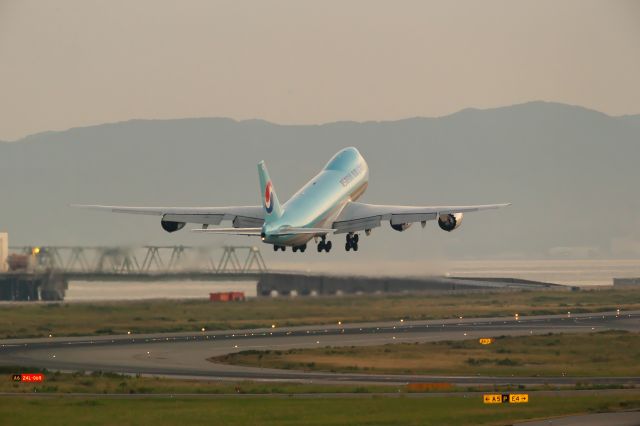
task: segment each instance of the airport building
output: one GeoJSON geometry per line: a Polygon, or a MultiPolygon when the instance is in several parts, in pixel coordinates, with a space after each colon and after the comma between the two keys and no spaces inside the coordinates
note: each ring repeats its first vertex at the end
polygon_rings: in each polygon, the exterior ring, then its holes
{"type": "Polygon", "coordinates": [[[8,241],[8,234],[0,231],[0,273],[8,272],[8,256],[9,252],[8,241]]]}
{"type": "Polygon", "coordinates": [[[614,287],[627,287],[640,286],[640,278],[615,278],[614,277],[613,282],[614,287]]]}

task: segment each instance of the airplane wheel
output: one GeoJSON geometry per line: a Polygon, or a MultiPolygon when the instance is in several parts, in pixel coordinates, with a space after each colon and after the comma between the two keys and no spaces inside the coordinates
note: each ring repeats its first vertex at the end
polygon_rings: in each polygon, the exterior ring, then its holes
{"type": "Polygon", "coordinates": [[[353,243],[357,244],[359,241],[359,236],[358,234],[354,234],[352,238],[353,243]]]}
{"type": "Polygon", "coordinates": [[[297,252],[298,251],[298,247],[297,246],[293,246],[292,249],[293,252],[297,252]]]}
{"type": "Polygon", "coordinates": [[[358,245],[359,244],[355,243],[353,245],[352,243],[352,248],[354,251],[358,251],[358,245]]]}
{"type": "Polygon", "coordinates": [[[278,245],[273,245],[273,249],[274,251],[278,251],[279,247],[278,245]]]}
{"type": "Polygon", "coordinates": [[[300,246],[300,252],[305,252],[307,246],[306,245],[306,244],[302,246],[300,246]]]}
{"type": "Polygon", "coordinates": [[[322,252],[325,248],[325,243],[324,241],[320,241],[317,245],[317,250],[318,252],[322,252]]]}
{"type": "Polygon", "coordinates": [[[348,251],[350,250],[351,246],[348,241],[346,244],[345,242],[345,250],[348,251]]]}
{"type": "Polygon", "coordinates": [[[331,250],[332,246],[332,245],[331,241],[328,241],[325,245],[325,251],[328,252],[331,250]]]}

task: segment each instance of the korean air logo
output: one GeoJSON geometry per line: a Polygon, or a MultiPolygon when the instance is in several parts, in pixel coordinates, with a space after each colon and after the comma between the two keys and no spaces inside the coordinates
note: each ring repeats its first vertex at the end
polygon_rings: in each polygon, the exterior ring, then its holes
{"type": "Polygon", "coordinates": [[[272,184],[270,180],[266,185],[264,197],[264,204],[266,212],[269,214],[273,211],[273,203],[272,184]]]}

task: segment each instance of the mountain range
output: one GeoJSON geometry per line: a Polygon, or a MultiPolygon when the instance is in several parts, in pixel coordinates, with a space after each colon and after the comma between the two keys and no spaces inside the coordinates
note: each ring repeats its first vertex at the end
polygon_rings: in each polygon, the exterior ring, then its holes
{"type": "MultiPolygon", "coordinates": [[[[370,165],[370,188],[360,200],[367,203],[429,205],[512,202],[511,208],[467,215],[461,228],[451,233],[442,232],[433,221],[424,230],[417,225],[400,234],[386,224],[363,241],[357,254],[336,250],[321,256],[339,258],[358,256],[360,260],[420,260],[435,256],[450,258],[564,258],[569,257],[640,258],[640,115],[615,117],[581,107],[547,102],[531,102],[493,109],[467,109],[442,117],[376,122],[338,122],[319,125],[281,125],[259,120],[238,121],[225,118],[204,118],[161,120],[135,120],[36,134],[11,142],[0,142],[0,230],[9,231],[11,245],[38,244],[126,245],[133,244],[260,244],[245,237],[197,236],[185,230],[170,235],[161,230],[158,218],[114,215],[70,208],[73,203],[193,206],[245,205],[260,204],[256,163],[265,159],[281,200],[289,197],[324,165],[335,152],[346,146],[357,146],[370,165]]],[[[281,259],[311,261],[320,254],[312,252],[279,254],[281,259]]],[[[341,243],[344,235],[333,237],[341,243]]]]}

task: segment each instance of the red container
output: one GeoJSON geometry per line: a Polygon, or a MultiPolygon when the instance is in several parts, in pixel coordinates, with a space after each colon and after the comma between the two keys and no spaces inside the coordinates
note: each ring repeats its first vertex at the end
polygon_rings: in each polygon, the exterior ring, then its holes
{"type": "Polygon", "coordinates": [[[244,301],[245,297],[244,292],[218,292],[214,293],[210,293],[210,302],[219,302],[240,301],[244,301]]]}

